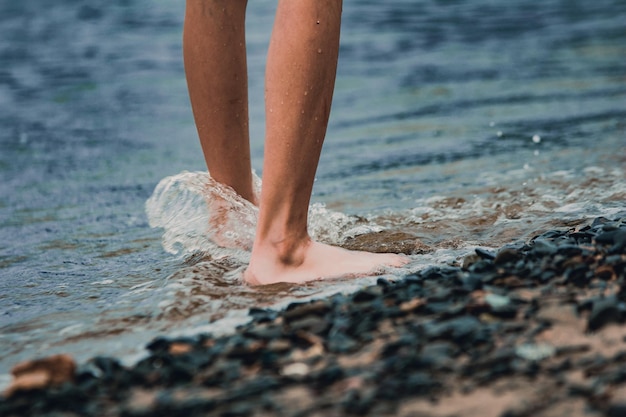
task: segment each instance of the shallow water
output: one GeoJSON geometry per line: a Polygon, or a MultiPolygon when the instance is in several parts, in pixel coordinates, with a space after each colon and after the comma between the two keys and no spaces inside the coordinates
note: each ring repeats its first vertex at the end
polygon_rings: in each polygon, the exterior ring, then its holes
{"type": "MultiPolygon", "coordinates": [[[[46,13],[41,13],[41,1],[0,2],[0,168],[0,375],[21,359],[58,352],[70,352],[80,360],[99,354],[114,354],[132,360],[150,338],[160,333],[227,332],[245,321],[249,306],[280,307],[293,300],[352,291],[376,278],[251,289],[239,284],[239,274],[249,255],[246,250],[216,248],[195,225],[210,225],[206,195],[193,191],[208,184],[188,102],[180,49],[183,4],[161,0],[116,0],[104,7],[92,1],[67,0],[46,4],[46,13]],[[175,216],[168,219],[166,230],[149,225],[158,210],[182,211],[186,207],[194,213],[196,223],[175,216]],[[159,182],[172,185],[168,200],[158,193],[146,204],[159,182]]],[[[626,210],[626,75],[626,5],[621,1],[576,2],[515,0],[502,7],[490,1],[387,1],[345,0],[339,71],[331,121],[316,181],[311,212],[311,230],[321,240],[382,251],[401,245],[416,253],[407,269],[387,272],[388,279],[434,264],[453,263],[477,246],[492,247],[523,241],[548,228],[575,226],[588,217],[618,215],[626,210]]],[[[275,2],[256,0],[249,3],[248,38],[253,165],[262,177],[263,67],[275,2]]],[[[255,210],[245,207],[234,212],[237,226],[221,233],[237,245],[250,240],[255,210]]]]}

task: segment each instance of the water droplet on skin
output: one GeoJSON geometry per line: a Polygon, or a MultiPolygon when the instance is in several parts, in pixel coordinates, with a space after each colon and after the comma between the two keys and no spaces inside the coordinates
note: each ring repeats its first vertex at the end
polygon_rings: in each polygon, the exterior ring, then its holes
{"type": "Polygon", "coordinates": [[[535,135],[532,137],[532,141],[535,143],[540,143],[541,141],[541,137],[539,135],[535,135]]]}
{"type": "Polygon", "coordinates": [[[319,26],[320,22],[319,19],[318,21],[317,19],[316,24],[318,24],[319,26]]]}
{"type": "Polygon", "coordinates": [[[309,94],[308,93],[306,90],[304,93],[305,96],[309,94]]]}
{"type": "Polygon", "coordinates": [[[322,49],[318,49],[317,52],[319,54],[323,53],[322,52],[322,49]]]}

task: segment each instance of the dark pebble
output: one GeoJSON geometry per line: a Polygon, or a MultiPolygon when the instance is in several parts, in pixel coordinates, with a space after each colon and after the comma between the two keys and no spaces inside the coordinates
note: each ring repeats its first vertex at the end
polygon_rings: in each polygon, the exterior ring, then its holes
{"type": "Polygon", "coordinates": [[[493,252],[480,248],[476,248],[475,251],[478,256],[483,259],[489,260],[493,260],[497,257],[496,256],[493,252]]]}
{"type": "Polygon", "coordinates": [[[274,320],[278,316],[278,312],[272,310],[253,307],[249,311],[249,315],[253,317],[255,321],[259,323],[270,322],[274,320]]]}
{"type": "Polygon", "coordinates": [[[565,271],[565,276],[566,282],[582,288],[588,285],[593,275],[592,271],[590,271],[588,264],[581,263],[570,268],[565,271]]]}
{"type": "Polygon", "coordinates": [[[622,417],[626,416],[626,399],[621,399],[620,401],[613,404],[609,405],[606,411],[606,417],[622,417]]]}
{"type": "Polygon", "coordinates": [[[329,352],[343,353],[347,353],[351,352],[355,350],[359,347],[359,343],[350,337],[342,333],[337,333],[331,337],[327,344],[329,352]]]}
{"type": "Polygon", "coordinates": [[[482,276],[477,274],[468,274],[461,279],[463,288],[469,292],[481,289],[483,285],[482,276]]]}
{"type": "Polygon", "coordinates": [[[589,316],[587,329],[590,331],[595,331],[600,329],[607,324],[612,323],[621,323],[623,319],[622,312],[618,305],[619,300],[615,297],[609,297],[597,300],[593,303],[593,307],[589,316]]]}
{"type": "Polygon", "coordinates": [[[509,263],[514,263],[521,259],[523,255],[518,251],[513,249],[505,248],[498,252],[493,262],[497,265],[503,265],[509,263]]]}
{"type": "Polygon", "coordinates": [[[352,296],[352,301],[358,303],[371,301],[376,299],[381,296],[383,292],[381,287],[376,286],[372,286],[358,291],[352,296]]]}
{"type": "Polygon", "coordinates": [[[293,303],[289,305],[283,315],[285,320],[290,321],[298,319],[304,316],[313,315],[323,315],[327,313],[331,309],[330,305],[327,301],[323,300],[319,300],[308,303],[293,303]]]}
{"type": "Polygon", "coordinates": [[[531,248],[531,253],[539,257],[547,256],[556,254],[558,250],[558,247],[552,243],[546,240],[542,239],[536,239],[533,243],[532,250],[531,248]]]}

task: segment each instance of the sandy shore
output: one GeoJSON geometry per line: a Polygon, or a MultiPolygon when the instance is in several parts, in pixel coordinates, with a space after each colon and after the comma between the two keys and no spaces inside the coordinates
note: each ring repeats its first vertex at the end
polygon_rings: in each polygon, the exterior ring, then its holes
{"type": "Polygon", "coordinates": [[[330,416],[353,415],[386,416],[626,416],[626,217],[619,219],[599,218],[570,230],[551,230],[523,245],[502,248],[494,253],[478,249],[458,267],[430,268],[392,283],[384,279],[351,295],[289,305],[284,311],[250,310],[253,320],[230,336],[215,338],[210,335],[184,339],[158,338],[148,345],[151,355],[130,368],[123,367],[115,358],[99,357],[78,365],[68,356],[60,356],[24,363],[14,369],[15,381],[0,401],[0,416],[330,416]]]}

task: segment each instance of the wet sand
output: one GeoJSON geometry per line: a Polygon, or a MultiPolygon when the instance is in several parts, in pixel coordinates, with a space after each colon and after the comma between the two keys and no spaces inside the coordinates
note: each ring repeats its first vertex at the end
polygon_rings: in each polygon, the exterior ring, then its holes
{"type": "Polygon", "coordinates": [[[626,215],[618,218],[597,218],[568,229],[550,230],[522,244],[505,247],[493,252],[478,248],[458,265],[428,268],[392,282],[383,279],[350,295],[338,295],[303,303],[293,303],[283,310],[251,309],[253,320],[228,336],[214,337],[208,334],[186,338],[159,337],[148,344],[150,355],[132,366],[123,366],[113,357],[97,357],[77,365],[66,355],[25,363],[14,369],[14,384],[0,401],[0,413],[4,416],[48,415],[53,416],[330,416],[353,415],[388,416],[624,416],[626,409],[626,215]]]}

